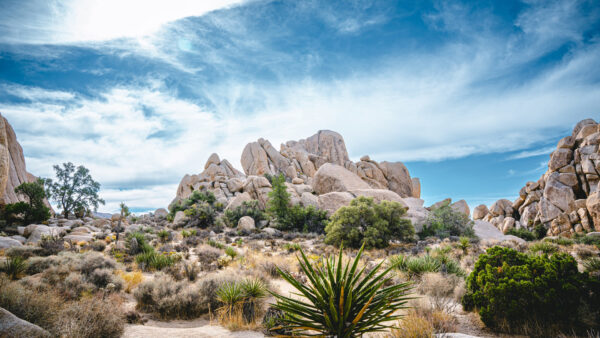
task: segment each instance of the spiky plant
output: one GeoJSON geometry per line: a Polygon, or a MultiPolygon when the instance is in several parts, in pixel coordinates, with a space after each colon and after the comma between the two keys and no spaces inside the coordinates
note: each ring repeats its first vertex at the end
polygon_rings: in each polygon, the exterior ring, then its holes
{"type": "Polygon", "coordinates": [[[16,257],[11,257],[6,260],[2,267],[2,271],[5,272],[10,279],[14,280],[18,279],[21,274],[26,270],[27,264],[24,258],[20,256],[14,256],[16,257]]]}
{"type": "Polygon", "coordinates": [[[404,308],[408,300],[407,293],[411,287],[409,283],[403,283],[387,287],[383,287],[392,279],[387,275],[394,266],[390,266],[382,272],[378,273],[384,262],[379,263],[371,272],[365,274],[365,266],[358,271],[358,265],[365,245],[362,246],[353,262],[348,261],[344,267],[342,263],[342,247],[337,259],[333,256],[326,259],[322,257],[322,264],[316,263],[312,264],[300,249],[299,265],[311,283],[304,283],[296,279],[290,274],[278,268],[280,275],[300,292],[305,299],[295,299],[272,293],[277,300],[276,308],[286,312],[283,328],[307,336],[324,336],[344,338],[349,337],[356,337],[369,332],[381,332],[393,326],[385,324],[402,318],[397,311],[404,308]]]}

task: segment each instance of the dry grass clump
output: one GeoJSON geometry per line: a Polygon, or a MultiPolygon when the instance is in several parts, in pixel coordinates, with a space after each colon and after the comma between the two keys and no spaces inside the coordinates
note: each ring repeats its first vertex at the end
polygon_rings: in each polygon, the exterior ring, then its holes
{"type": "Polygon", "coordinates": [[[200,245],[196,250],[196,252],[200,266],[203,271],[210,270],[210,266],[218,261],[219,257],[223,255],[224,251],[218,248],[208,245],[200,245]]]}
{"type": "Polygon", "coordinates": [[[81,300],[65,302],[64,298],[58,293],[52,290],[41,291],[24,285],[19,282],[10,282],[4,278],[0,278],[0,307],[4,308],[18,317],[41,327],[50,332],[53,336],[68,337],[120,337],[124,330],[124,323],[120,307],[120,300],[114,296],[104,299],[97,297],[87,297],[81,300]]]}
{"type": "Polygon", "coordinates": [[[431,306],[436,310],[451,312],[455,310],[465,292],[465,283],[463,279],[455,275],[446,275],[439,273],[425,273],[422,277],[420,282],[417,287],[417,291],[420,293],[428,296],[431,306]]]}
{"type": "Polygon", "coordinates": [[[445,333],[456,332],[458,329],[458,320],[450,313],[444,310],[437,309],[426,299],[421,298],[412,301],[411,304],[413,307],[412,311],[419,317],[427,320],[435,333],[445,333]]]}
{"type": "Polygon", "coordinates": [[[244,328],[256,328],[259,324],[259,320],[262,316],[264,312],[264,299],[267,295],[267,287],[260,279],[245,279],[245,280],[222,283],[217,292],[217,299],[221,305],[217,311],[218,319],[221,324],[232,330],[236,330],[244,328]]]}
{"type": "Polygon", "coordinates": [[[426,318],[420,316],[414,312],[409,312],[408,315],[398,322],[397,326],[391,330],[391,336],[395,338],[430,338],[434,337],[434,331],[433,327],[430,323],[426,318]]]}

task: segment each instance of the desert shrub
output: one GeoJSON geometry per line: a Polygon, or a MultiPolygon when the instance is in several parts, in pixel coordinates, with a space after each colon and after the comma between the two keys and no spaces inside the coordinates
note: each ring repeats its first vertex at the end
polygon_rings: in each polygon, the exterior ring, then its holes
{"type": "Polygon", "coordinates": [[[113,259],[108,258],[101,254],[96,252],[88,252],[90,253],[81,254],[75,257],[78,261],[77,270],[88,276],[94,271],[98,269],[105,269],[114,270],[116,267],[116,263],[113,259]]]}
{"type": "Polygon", "coordinates": [[[575,241],[569,238],[562,237],[558,237],[556,238],[547,238],[543,241],[547,241],[559,245],[569,246],[574,244],[575,242],[575,241]]]}
{"type": "Polygon", "coordinates": [[[37,325],[56,334],[53,326],[57,319],[57,315],[65,301],[54,292],[38,292],[33,289],[25,287],[19,283],[15,282],[10,282],[6,279],[0,277],[0,306],[20,318],[37,325]]]}
{"type": "Polygon", "coordinates": [[[153,249],[151,245],[149,244],[145,234],[141,232],[133,232],[127,234],[126,239],[126,246],[127,250],[130,255],[135,255],[141,253],[145,251],[149,251],[153,249]]]}
{"type": "Polygon", "coordinates": [[[276,221],[285,227],[286,219],[288,215],[290,206],[291,204],[290,195],[287,191],[287,188],[285,184],[285,177],[281,174],[277,176],[273,176],[272,181],[271,179],[272,191],[268,195],[269,199],[267,205],[267,210],[276,221]]]}
{"type": "Polygon", "coordinates": [[[199,202],[192,205],[187,208],[184,213],[189,219],[187,226],[192,227],[198,227],[204,229],[209,227],[215,224],[217,214],[214,208],[209,203],[205,202],[199,202]]]}
{"type": "Polygon", "coordinates": [[[64,240],[60,237],[56,236],[49,236],[43,235],[40,240],[39,245],[41,249],[40,254],[42,256],[46,256],[55,255],[59,253],[65,249],[65,244],[64,240]]]}
{"type": "Polygon", "coordinates": [[[425,318],[418,315],[412,310],[406,317],[399,321],[397,325],[392,328],[391,332],[391,336],[395,338],[434,338],[434,329],[430,322],[425,318]]]}
{"type": "Polygon", "coordinates": [[[225,249],[225,244],[221,243],[211,239],[210,238],[207,242],[208,245],[218,249],[225,249]]]}
{"type": "Polygon", "coordinates": [[[102,252],[104,251],[106,247],[106,243],[103,241],[98,240],[91,242],[90,245],[89,245],[91,249],[95,251],[102,252]]]}
{"type": "Polygon", "coordinates": [[[584,236],[577,236],[575,239],[577,243],[579,243],[589,245],[595,245],[599,250],[600,248],[600,237],[595,237],[583,235],[584,236]]]}
{"type": "Polygon", "coordinates": [[[535,239],[542,239],[547,235],[547,231],[548,231],[542,224],[538,224],[534,226],[533,232],[537,238],[535,239]]]}
{"type": "Polygon", "coordinates": [[[199,261],[202,266],[207,266],[214,262],[216,262],[223,252],[219,249],[206,245],[204,245],[197,248],[196,252],[198,259],[198,263],[199,261]]]}
{"type": "Polygon", "coordinates": [[[39,256],[41,252],[41,248],[32,246],[21,246],[19,247],[13,247],[8,249],[4,254],[8,257],[21,257],[25,259],[27,259],[35,256],[39,256]]]}
{"type": "Polygon", "coordinates": [[[537,236],[535,233],[524,228],[516,229],[514,228],[509,230],[506,234],[509,235],[513,235],[523,239],[527,241],[533,241],[539,238],[537,236]]]}
{"type": "Polygon", "coordinates": [[[338,257],[323,258],[320,262],[311,263],[302,250],[298,259],[301,269],[312,283],[306,283],[295,278],[290,274],[280,270],[281,276],[307,298],[301,301],[272,293],[278,302],[272,306],[285,312],[286,316],[281,320],[285,323],[283,327],[301,334],[309,330],[321,335],[343,337],[358,336],[368,332],[378,332],[388,328],[384,323],[398,320],[401,316],[395,312],[404,308],[407,300],[406,294],[410,288],[410,284],[404,283],[383,287],[392,279],[388,274],[392,267],[379,271],[384,262],[379,263],[369,273],[365,273],[365,269],[358,270],[358,266],[364,247],[359,250],[353,261],[343,264],[341,248],[338,257]]]}
{"type": "Polygon", "coordinates": [[[256,322],[261,312],[263,301],[267,294],[266,287],[262,281],[258,279],[245,279],[247,280],[228,282],[221,284],[217,291],[217,300],[221,303],[221,307],[218,309],[219,319],[221,322],[230,326],[248,324],[256,322]]]}
{"type": "Polygon", "coordinates": [[[559,250],[558,246],[550,242],[544,241],[540,241],[542,242],[537,242],[530,245],[528,250],[534,253],[540,252],[544,254],[551,254],[556,252],[559,250]]]}
{"type": "Polygon", "coordinates": [[[157,235],[163,243],[167,242],[167,241],[171,235],[169,231],[165,230],[161,230],[157,232],[157,235]]]}
{"type": "Polygon", "coordinates": [[[42,272],[47,269],[51,266],[56,264],[57,256],[51,256],[49,257],[33,257],[28,260],[28,265],[26,270],[26,274],[31,275],[36,274],[42,272]]]}
{"type": "Polygon", "coordinates": [[[170,276],[163,274],[159,274],[152,280],[146,281],[140,284],[134,291],[134,296],[140,310],[154,313],[164,319],[189,319],[196,318],[205,312],[203,306],[200,294],[198,290],[197,286],[186,281],[176,281],[170,276]]]}
{"type": "Polygon", "coordinates": [[[449,313],[453,311],[464,294],[464,279],[454,275],[446,275],[439,273],[424,273],[417,288],[420,293],[428,296],[428,299],[432,309],[437,311],[441,311],[449,313]]]}
{"type": "Polygon", "coordinates": [[[143,276],[142,272],[138,271],[126,272],[119,270],[117,273],[125,283],[124,288],[125,291],[129,293],[143,281],[143,276]]]}
{"type": "Polygon", "coordinates": [[[325,229],[326,234],[325,243],[337,246],[348,246],[354,248],[358,248],[363,245],[367,248],[383,248],[388,246],[390,240],[411,240],[414,234],[414,229],[410,221],[401,217],[406,214],[406,209],[396,202],[384,201],[380,203],[375,203],[373,199],[361,196],[353,200],[350,205],[341,208],[335,212],[325,229]]]}
{"type": "Polygon", "coordinates": [[[429,297],[422,298],[418,298],[411,301],[412,311],[417,317],[426,319],[429,323],[429,326],[433,329],[434,333],[439,334],[449,333],[458,331],[458,320],[450,313],[444,310],[437,309],[424,299],[429,297]]]}
{"type": "Polygon", "coordinates": [[[476,237],[473,228],[473,221],[470,220],[468,216],[451,208],[449,202],[447,202],[442,205],[432,210],[427,219],[419,236],[423,238],[430,236],[436,236],[440,238],[446,238],[452,236],[457,236],[476,237]]]}
{"type": "Polygon", "coordinates": [[[119,306],[115,306],[115,301],[111,299],[104,299],[96,297],[89,297],[76,302],[70,302],[66,304],[58,314],[58,319],[55,324],[56,331],[60,332],[62,337],[78,337],[87,338],[104,337],[108,338],[115,337],[121,337],[124,331],[124,321],[123,314],[119,306]]]}
{"type": "Polygon", "coordinates": [[[465,272],[462,270],[457,262],[442,255],[438,256],[426,255],[418,257],[407,257],[403,255],[392,256],[389,261],[391,266],[408,274],[408,278],[420,278],[423,274],[433,272],[442,272],[446,274],[453,274],[461,277],[465,277],[465,272]]]}
{"type": "Polygon", "coordinates": [[[100,288],[106,288],[112,282],[114,292],[115,291],[120,291],[123,287],[124,281],[119,277],[113,273],[113,270],[105,269],[96,269],[90,274],[89,281],[97,287],[100,288]]]}
{"type": "Polygon", "coordinates": [[[224,214],[225,223],[230,227],[236,227],[239,221],[242,217],[247,216],[252,217],[256,223],[267,219],[267,215],[259,208],[258,201],[254,200],[242,202],[240,206],[232,209],[226,210],[224,214]]]}
{"type": "Polygon", "coordinates": [[[516,332],[525,327],[536,327],[547,328],[554,327],[564,328],[571,327],[576,319],[578,307],[581,303],[586,277],[578,272],[575,260],[567,254],[557,253],[549,257],[545,255],[537,256],[528,256],[511,249],[496,246],[487,250],[486,254],[480,255],[473,271],[467,279],[467,292],[462,301],[465,310],[478,309],[481,320],[489,327],[503,331],[516,332]]]}
{"type": "Polygon", "coordinates": [[[0,271],[4,272],[9,278],[13,280],[17,279],[25,272],[27,268],[27,264],[25,259],[19,256],[9,257],[3,264],[0,271]]]}
{"type": "Polygon", "coordinates": [[[471,247],[470,239],[471,238],[462,236],[462,237],[459,238],[459,243],[458,241],[457,247],[463,251],[463,254],[467,254],[469,248],[471,247]]]}
{"type": "Polygon", "coordinates": [[[582,263],[586,272],[592,273],[596,272],[600,272],[600,258],[596,257],[592,257],[587,259],[582,263]]]}
{"type": "Polygon", "coordinates": [[[139,254],[135,257],[135,261],[140,269],[144,271],[161,270],[174,264],[180,259],[180,256],[168,253],[159,253],[154,250],[154,248],[150,247],[151,249],[148,250],[139,254]]]}
{"type": "Polygon", "coordinates": [[[225,250],[225,254],[233,259],[238,255],[238,252],[232,247],[227,247],[225,250]]]}
{"type": "Polygon", "coordinates": [[[312,206],[304,207],[299,205],[291,206],[288,211],[287,216],[283,224],[278,223],[278,228],[281,230],[291,230],[305,232],[324,233],[325,227],[328,221],[327,212],[323,210],[319,210],[312,206]]]}
{"type": "Polygon", "coordinates": [[[179,201],[173,205],[169,206],[169,213],[168,218],[173,219],[175,215],[178,211],[185,211],[193,205],[199,203],[206,203],[211,206],[216,203],[216,198],[214,194],[210,191],[200,191],[196,190],[187,198],[179,201]]]}

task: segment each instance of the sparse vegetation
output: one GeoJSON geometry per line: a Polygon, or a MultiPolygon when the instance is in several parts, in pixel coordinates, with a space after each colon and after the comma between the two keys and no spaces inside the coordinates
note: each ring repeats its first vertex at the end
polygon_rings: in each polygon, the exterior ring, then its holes
{"type": "Polygon", "coordinates": [[[474,237],[475,235],[473,229],[473,221],[470,220],[468,216],[451,208],[449,202],[447,202],[442,205],[432,210],[426,222],[423,226],[423,230],[418,234],[422,238],[430,236],[436,236],[440,238],[446,238],[452,236],[457,236],[474,237]]]}

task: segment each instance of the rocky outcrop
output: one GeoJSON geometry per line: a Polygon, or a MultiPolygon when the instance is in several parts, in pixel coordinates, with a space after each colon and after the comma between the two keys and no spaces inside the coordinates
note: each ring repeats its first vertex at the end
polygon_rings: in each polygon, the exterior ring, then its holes
{"type": "Polygon", "coordinates": [[[537,181],[528,182],[519,192],[519,197],[513,202],[506,200],[499,200],[491,206],[489,212],[483,219],[490,222],[504,232],[513,227],[530,229],[539,224],[543,225],[548,231],[548,235],[569,237],[577,233],[583,233],[600,230],[600,202],[598,185],[600,181],[600,126],[594,120],[588,119],[580,122],[575,126],[571,135],[565,137],[558,142],[556,150],[550,155],[547,172],[537,181]]]}
{"type": "Polygon", "coordinates": [[[23,183],[36,181],[37,177],[27,172],[22,148],[18,142],[16,135],[12,127],[6,119],[0,115],[0,204],[5,204],[14,203],[25,200],[23,196],[17,195],[13,190],[23,183]]]}
{"type": "Polygon", "coordinates": [[[377,162],[364,155],[357,163],[350,161],[344,140],[341,135],[333,131],[321,130],[314,135],[298,141],[289,141],[281,145],[278,152],[268,140],[261,139],[246,145],[240,158],[244,173],[237,170],[226,160],[221,160],[217,154],[211,154],[206,163],[202,173],[195,175],[185,175],[179,185],[176,196],[171,204],[188,197],[195,191],[211,191],[227,209],[235,208],[245,201],[257,200],[261,208],[265,209],[271,186],[265,175],[285,175],[287,190],[290,194],[292,204],[300,204],[306,206],[324,207],[329,211],[335,211],[334,207],[348,204],[351,199],[360,196],[370,196],[378,200],[387,200],[400,201],[404,198],[420,197],[421,184],[418,178],[412,178],[402,162],[377,162]],[[323,198],[319,197],[333,192],[346,193],[339,195],[329,195],[323,198]]]}

